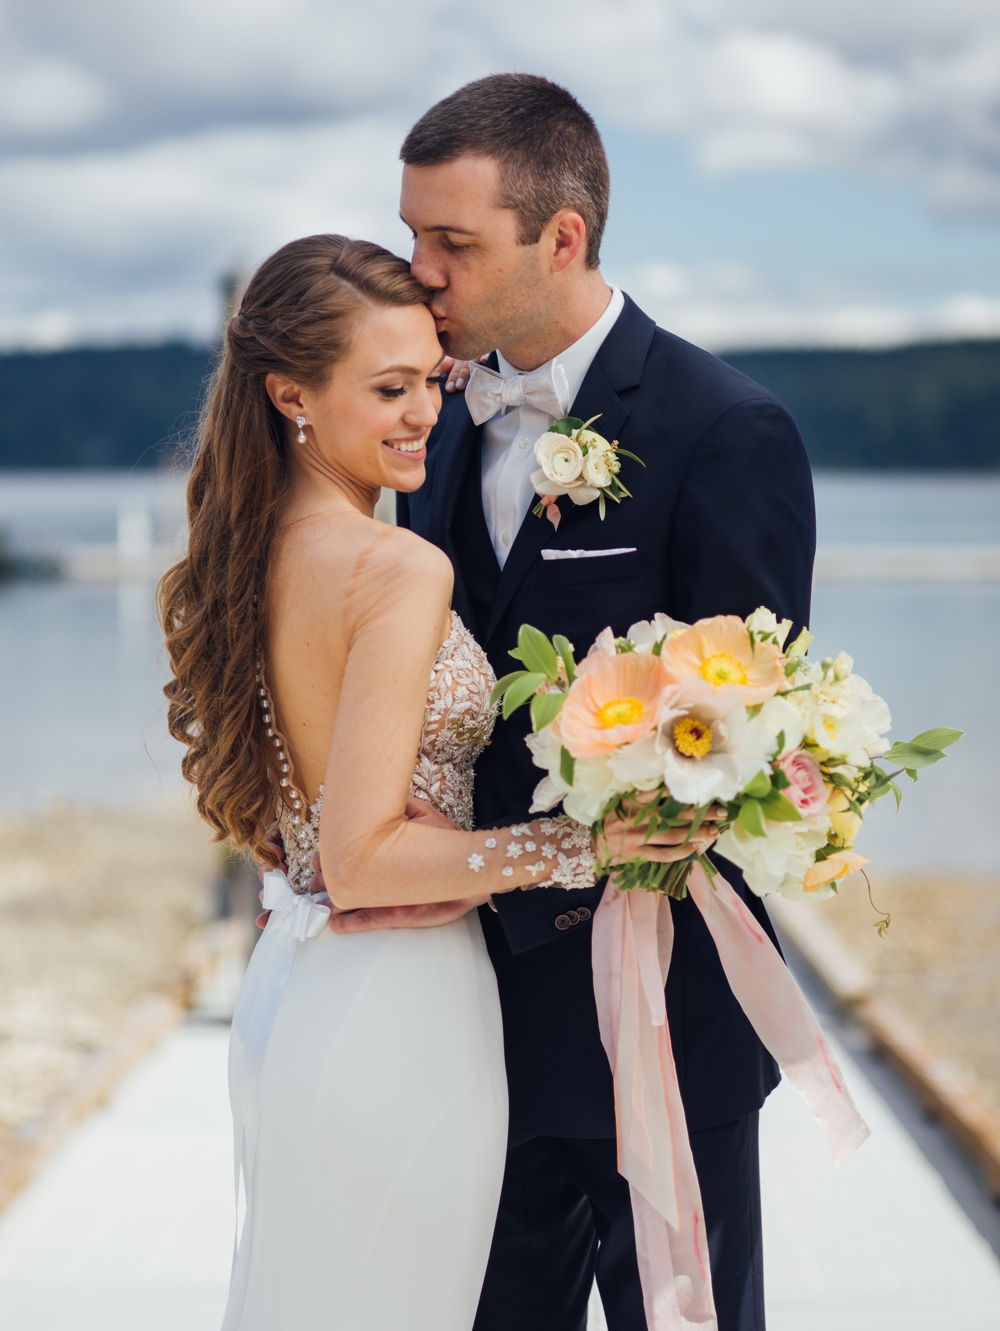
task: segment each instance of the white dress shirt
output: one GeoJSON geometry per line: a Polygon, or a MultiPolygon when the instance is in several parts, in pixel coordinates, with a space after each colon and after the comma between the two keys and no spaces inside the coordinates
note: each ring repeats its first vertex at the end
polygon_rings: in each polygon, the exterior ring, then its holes
{"type": "MultiPolygon", "coordinates": [[[[550,427],[556,418],[527,403],[498,414],[485,423],[482,456],[482,500],[488,530],[499,564],[503,567],[519,528],[537,498],[529,478],[538,465],[534,453],[534,444],[550,427]]],[[[569,397],[564,414],[568,413],[598,351],[624,307],[624,296],[618,288],[612,288],[611,298],[605,311],[593,326],[572,345],[552,359],[547,365],[560,364],[565,372],[569,388],[569,397]]],[[[498,367],[501,374],[514,377],[520,373],[498,352],[498,367]]]]}

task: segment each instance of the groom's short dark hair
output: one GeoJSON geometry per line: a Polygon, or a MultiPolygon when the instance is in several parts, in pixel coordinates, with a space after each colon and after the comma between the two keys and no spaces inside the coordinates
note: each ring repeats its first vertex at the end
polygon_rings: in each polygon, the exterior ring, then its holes
{"type": "Polygon", "coordinates": [[[399,155],[407,166],[437,165],[469,154],[496,159],[501,173],[501,205],[518,213],[519,237],[521,244],[536,244],[545,226],[560,209],[570,207],[579,213],[587,226],[587,267],[597,268],[609,201],[610,177],[604,146],[594,120],[570,92],[542,76],[504,72],[471,82],[432,106],[409,131],[399,155]]]}

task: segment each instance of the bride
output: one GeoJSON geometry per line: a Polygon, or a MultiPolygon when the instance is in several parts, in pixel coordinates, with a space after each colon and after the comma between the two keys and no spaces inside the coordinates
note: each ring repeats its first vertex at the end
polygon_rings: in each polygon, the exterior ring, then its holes
{"type": "MultiPolygon", "coordinates": [[[[266,834],[277,813],[288,867],[264,878],[269,921],[250,964],[234,1020],[230,1065],[238,1169],[246,1205],[223,1330],[470,1331],[491,1243],[504,1163],[507,1115],[502,1032],[496,984],[474,908],[500,892],[549,884],[593,884],[590,833],[564,816],[506,828],[472,830],[472,764],[491,734],[493,674],[482,651],[449,607],[453,573],[446,555],[416,536],[373,519],[380,486],[410,492],[423,483],[426,439],[439,411],[441,350],[423,289],[402,260],[371,243],[325,234],[289,243],[261,265],[231,321],[203,420],[189,491],[190,553],[162,579],[159,604],[174,676],[166,688],[171,733],[188,747],[182,770],[197,789],[197,808],[217,833],[270,865],[277,861],[266,834]],[[462,901],[467,913],[440,927],[340,933],[324,927],[332,910],[462,901]],[[327,894],[309,890],[318,851],[327,894]]],[[[619,834],[616,860],[636,852],[642,830],[619,834]]]]}

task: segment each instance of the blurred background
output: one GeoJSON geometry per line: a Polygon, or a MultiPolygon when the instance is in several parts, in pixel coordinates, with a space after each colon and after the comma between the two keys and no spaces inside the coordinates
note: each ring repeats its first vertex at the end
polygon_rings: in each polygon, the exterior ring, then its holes
{"type": "MultiPolygon", "coordinates": [[[[184,548],[184,455],[228,301],[257,261],[293,236],[335,229],[409,253],[409,236],[397,217],[398,143],[423,109],[467,80],[502,69],[540,72],[570,87],[598,119],[612,163],[613,194],[601,268],[663,326],[715,352],[779,395],[797,419],[815,470],[820,541],[813,606],[814,654],[850,650],[858,670],[891,704],[896,739],[942,723],[969,732],[945,763],[907,791],[902,813],[878,807],[860,848],[876,862],[872,886],[893,927],[880,939],[863,883],[816,912],[810,975],[821,977],[830,946],[860,980],[842,992],[858,1048],[882,1050],[907,1080],[961,1148],[944,1180],[990,1243],[1000,1246],[990,1194],[1000,1191],[1000,912],[994,829],[1000,706],[991,688],[1000,658],[1000,10],[993,0],[839,0],[816,7],[780,0],[511,0],[497,8],[376,0],[175,0],[169,7],[122,0],[0,2],[0,735],[0,1203],[18,1191],[52,1144],[114,1085],[119,1071],[185,1010],[205,1023],[225,1020],[250,941],[254,880],[208,841],[192,813],[164,716],[165,663],[152,610],[154,577],[184,548]],[[909,1062],[860,1006],[889,1003],[912,1044],[909,1062]]],[[[57,1309],[51,1271],[22,1297],[0,1232],[0,1304],[12,1328],[89,1326],[75,1294],[57,1309]]],[[[799,1309],[796,1328],[827,1326],[799,1309]]]]}

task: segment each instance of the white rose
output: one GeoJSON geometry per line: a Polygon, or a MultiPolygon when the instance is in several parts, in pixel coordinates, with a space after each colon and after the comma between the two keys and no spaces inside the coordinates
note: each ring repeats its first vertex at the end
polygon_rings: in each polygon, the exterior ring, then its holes
{"type": "Polygon", "coordinates": [[[546,479],[564,486],[570,486],[580,478],[584,465],[584,456],[579,444],[568,436],[546,431],[535,444],[535,456],[546,479]]]}
{"type": "Polygon", "coordinates": [[[612,478],[612,472],[607,455],[591,447],[584,458],[582,476],[587,485],[600,489],[610,485],[612,478]]]}
{"type": "Polygon", "coordinates": [[[567,491],[573,504],[580,506],[588,504],[598,499],[600,495],[600,490],[592,486],[580,483],[571,488],[567,488],[567,491]]]}

